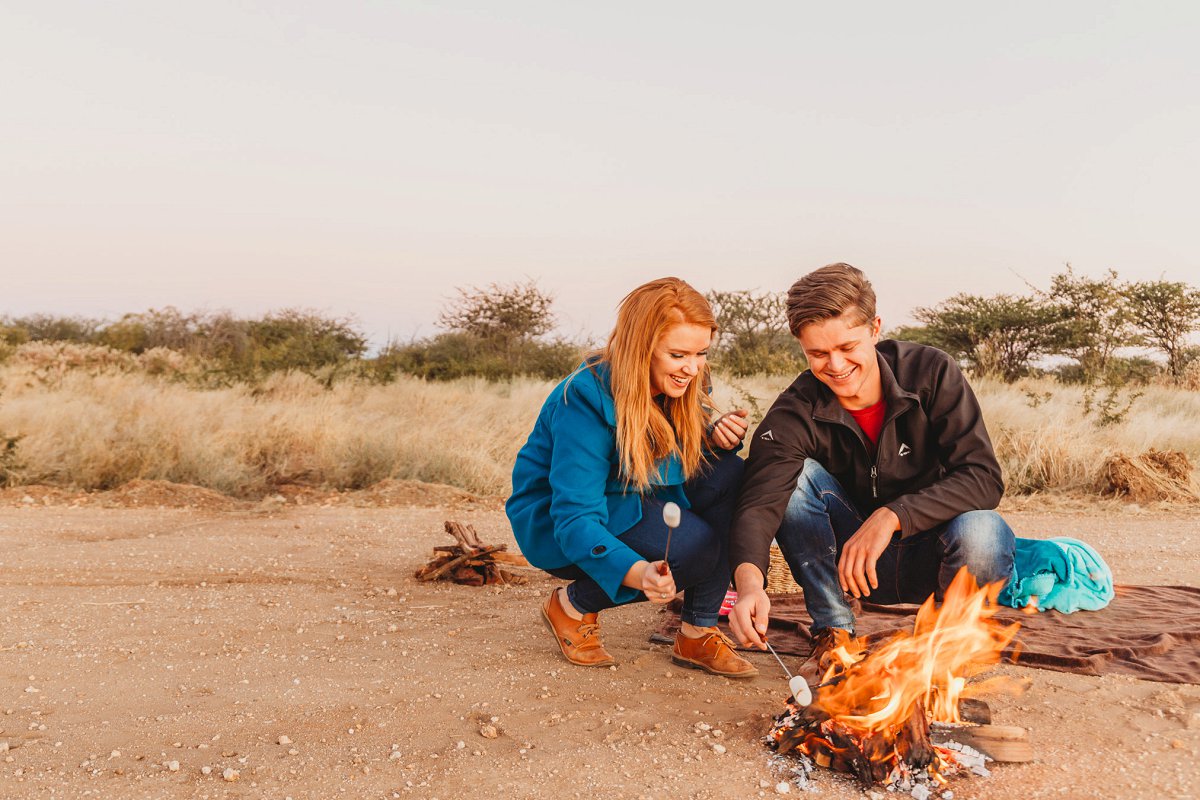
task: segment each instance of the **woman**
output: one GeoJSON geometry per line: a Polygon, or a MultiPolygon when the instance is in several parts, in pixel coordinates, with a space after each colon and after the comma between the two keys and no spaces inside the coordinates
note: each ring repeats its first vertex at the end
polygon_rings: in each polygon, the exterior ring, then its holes
{"type": "Polygon", "coordinates": [[[518,455],[513,472],[513,493],[505,507],[521,550],[532,564],[572,583],[552,591],[541,612],[566,660],[581,666],[605,666],[614,662],[601,643],[598,612],[642,599],[663,605],[684,589],[681,631],[672,649],[675,663],[730,677],[750,677],[758,670],[734,652],[731,642],[716,629],[719,609],[729,584],[727,541],[743,464],[735,454],[746,432],[746,410],[730,412],[709,425],[707,352],[717,326],[709,304],[694,288],[678,278],[663,278],[638,287],[622,301],[614,329],[605,347],[590,354],[578,370],[555,388],[543,406],[530,437],[518,455]],[[675,502],[683,509],[681,523],[671,537],[667,565],[662,561],[669,534],[661,513],[665,502],[675,502]]]}

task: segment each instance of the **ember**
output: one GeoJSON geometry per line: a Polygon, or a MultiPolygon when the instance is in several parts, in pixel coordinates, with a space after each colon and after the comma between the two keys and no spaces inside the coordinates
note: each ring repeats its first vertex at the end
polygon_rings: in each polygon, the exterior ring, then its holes
{"type": "Polygon", "coordinates": [[[525,584],[527,579],[502,568],[500,564],[519,566],[529,566],[524,557],[506,554],[506,545],[487,545],[480,540],[473,526],[446,520],[444,529],[457,541],[458,545],[434,547],[434,559],[417,571],[414,576],[421,581],[447,579],[457,583],[476,586],[488,584],[525,584]]]}
{"type": "Polygon", "coordinates": [[[968,685],[966,681],[995,664],[1019,628],[1019,622],[1006,626],[992,619],[998,609],[996,602],[1001,583],[979,588],[969,573],[962,569],[951,584],[939,608],[931,597],[920,608],[912,632],[900,632],[868,653],[866,640],[844,639],[832,650],[833,662],[822,677],[812,705],[803,708],[790,697],[786,711],[776,719],[766,741],[780,754],[794,754],[810,758],[819,765],[854,773],[864,785],[887,784],[907,790],[920,785],[939,790],[950,775],[970,770],[985,775],[984,756],[968,748],[935,745],[930,736],[930,723],[961,723],[960,700],[996,687],[995,680],[968,685]]]}

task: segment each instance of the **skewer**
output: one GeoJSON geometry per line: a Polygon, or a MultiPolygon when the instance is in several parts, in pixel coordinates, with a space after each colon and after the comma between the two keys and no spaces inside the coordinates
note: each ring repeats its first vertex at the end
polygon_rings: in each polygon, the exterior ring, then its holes
{"type": "Polygon", "coordinates": [[[666,575],[669,571],[667,559],[669,551],[672,533],[679,526],[681,519],[681,511],[679,506],[673,502],[667,502],[663,508],[663,519],[668,529],[668,534],[664,551],[664,555],[662,560],[658,567],[658,571],[660,575],[666,575]]]}
{"type": "Polygon", "coordinates": [[[812,693],[808,683],[803,676],[792,674],[772,646],[764,639],[764,643],[781,667],[789,679],[789,688],[794,699],[802,706],[808,706],[812,700],[812,693]]]}

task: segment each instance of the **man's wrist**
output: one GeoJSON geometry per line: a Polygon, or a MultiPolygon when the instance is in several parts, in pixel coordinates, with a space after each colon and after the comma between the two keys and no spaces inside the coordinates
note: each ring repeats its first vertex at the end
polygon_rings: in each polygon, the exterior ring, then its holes
{"type": "Polygon", "coordinates": [[[734,571],[734,583],[739,594],[746,594],[764,589],[765,577],[758,566],[749,562],[744,562],[736,567],[734,571]]]}

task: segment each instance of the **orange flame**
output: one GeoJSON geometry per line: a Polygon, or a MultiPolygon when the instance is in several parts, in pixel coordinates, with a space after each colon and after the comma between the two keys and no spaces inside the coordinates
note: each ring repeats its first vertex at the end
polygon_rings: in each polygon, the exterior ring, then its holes
{"type": "Polygon", "coordinates": [[[1021,624],[1004,625],[992,619],[999,609],[996,600],[1003,583],[994,583],[980,588],[964,567],[954,578],[939,609],[931,596],[920,608],[911,633],[900,632],[867,654],[864,640],[850,640],[833,650],[834,662],[822,680],[835,682],[817,691],[816,704],[845,728],[855,730],[863,737],[888,731],[906,722],[920,704],[932,721],[959,722],[958,702],[967,692],[967,679],[999,661],[1021,624]]]}

